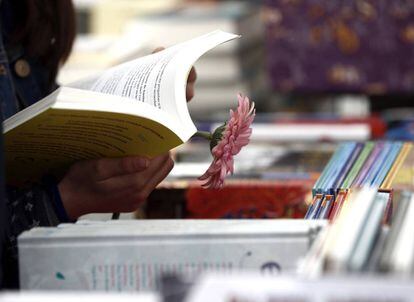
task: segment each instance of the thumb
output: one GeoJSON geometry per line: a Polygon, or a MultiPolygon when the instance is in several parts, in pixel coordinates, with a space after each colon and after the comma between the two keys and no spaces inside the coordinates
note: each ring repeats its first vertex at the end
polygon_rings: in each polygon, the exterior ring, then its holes
{"type": "Polygon", "coordinates": [[[154,50],[153,51],[152,53],[156,53],[161,51],[165,49],[164,47],[158,47],[154,50]]]}

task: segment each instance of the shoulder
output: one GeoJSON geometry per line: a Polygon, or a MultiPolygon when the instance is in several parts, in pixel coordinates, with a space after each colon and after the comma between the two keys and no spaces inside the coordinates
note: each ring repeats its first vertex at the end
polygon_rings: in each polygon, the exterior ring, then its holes
{"type": "Polygon", "coordinates": [[[15,88],[15,92],[24,106],[29,106],[47,95],[55,89],[55,84],[50,81],[51,73],[50,69],[49,69],[35,58],[32,58],[27,55],[23,47],[19,46],[15,46],[15,47],[7,49],[7,55],[9,59],[9,67],[11,71],[13,81],[15,88]]]}
{"type": "Polygon", "coordinates": [[[0,80],[4,81],[8,81],[7,85],[11,85],[11,91],[15,94],[4,99],[4,95],[2,102],[8,102],[17,98],[23,107],[31,105],[45,96],[55,89],[55,85],[49,80],[51,77],[51,71],[37,59],[28,55],[29,51],[21,44],[12,43],[13,36],[16,26],[16,21],[11,0],[0,0],[0,37],[3,43],[0,43],[0,60],[3,66],[0,66],[5,72],[4,77],[0,80]]]}

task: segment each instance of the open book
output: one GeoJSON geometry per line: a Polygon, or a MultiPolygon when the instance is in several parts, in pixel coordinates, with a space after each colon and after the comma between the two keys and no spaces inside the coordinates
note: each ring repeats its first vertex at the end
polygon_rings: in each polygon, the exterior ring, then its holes
{"type": "Polygon", "coordinates": [[[186,102],[186,83],[189,71],[196,60],[206,52],[222,43],[234,39],[240,36],[220,31],[215,31],[164,50],[111,68],[101,74],[59,89],[33,105],[11,117],[4,122],[6,161],[6,177],[9,184],[21,185],[25,183],[35,181],[44,174],[51,174],[59,176],[73,163],[80,160],[107,157],[119,157],[135,155],[154,156],[161,154],[185,142],[197,131],[189,114],[186,102]]]}

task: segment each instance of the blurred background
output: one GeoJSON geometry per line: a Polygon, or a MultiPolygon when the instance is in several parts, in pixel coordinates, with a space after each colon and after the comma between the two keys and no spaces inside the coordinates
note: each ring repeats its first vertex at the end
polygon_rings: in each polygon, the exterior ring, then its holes
{"type": "Polygon", "coordinates": [[[254,98],[260,111],[267,112],[278,111],[332,113],[344,116],[362,116],[387,108],[406,106],[410,108],[414,83],[414,59],[412,55],[414,48],[414,3],[410,1],[387,1],[353,0],[345,2],[290,0],[222,1],[147,0],[74,0],[77,10],[78,38],[71,60],[61,72],[61,83],[67,82],[119,62],[150,53],[155,48],[161,46],[166,47],[216,29],[221,29],[243,35],[241,40],[219,48],[200,60],[197,96],[191,106],[195,117],[204,117],[200,112],[214,114],[227,107],[236,90],[242,91],[254,98]]]}
{"type": "Polygon", "coordinates": [[[200,128],[210,128],[227,118],[229,109],[236,106],[236,95],[240,92],[250,97],[256,104],[258,114],[253,129],[252,143],[236,158],[236,171],[226,188],[233,191],[227,194],[214,192],[213,197],[204,196],[210,191],[189,192],[194,179],[203,173],[211,160],[208,148],[195,142],[181,147],[176,151],[176,165],[170,176],[152,196],[141,215],[147,217],[193,217],[208,218],[249,216],[272,217],[300,217],[304,215],[303,205],[312,186],[339,142],[346,140],[363,141],[374,139],[411,140],[414,136],[413,110],[414,74],[414,1],[358,0],[340,1],[316,0],[197,1],[171,0],[74,0],[77,10],[78,35],[72,55],[59,74],[60,84],[69,83],[125,61],[148,54],[160,46],[167,47],[208,32],[218,29],[243,35],[241,39],[223,45],[203,56],[195,65],[198,75],[194,98],[189,105],[191,116],[200,128]],[[240,204],[233,209],[224,209],[219,213],[199,213],[201,200],[212,199],[219,203],[243,189],[253,188],[258,196],[257,186],[263,186],[272,191],[273,200],[259,211],[258,202],[268,197],[252,197],[246,201],[246,191],[241,196],[249,205],[240,210],[240,204]],[[283,194],[289,205],[285,212],[275,208],[283,194]],[[287,197],[283,190],[296,193],[287,197]],[[197,200],[196,205],[191,206],[193,200],[197,200]]]}

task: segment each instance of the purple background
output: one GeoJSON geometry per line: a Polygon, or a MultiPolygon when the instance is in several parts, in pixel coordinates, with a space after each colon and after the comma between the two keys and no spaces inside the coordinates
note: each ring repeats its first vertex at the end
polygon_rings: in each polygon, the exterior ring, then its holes
{"type": "Polygon", "coordinates": [[[350,0],[346,1],[328,0],[266,0],[263,15],[266,26],[267,62],[272,88],[278,91],[317,92],[362,92],[371,94],[400,93],[414,93],[414,1],[382,0],[350,0]]]}

